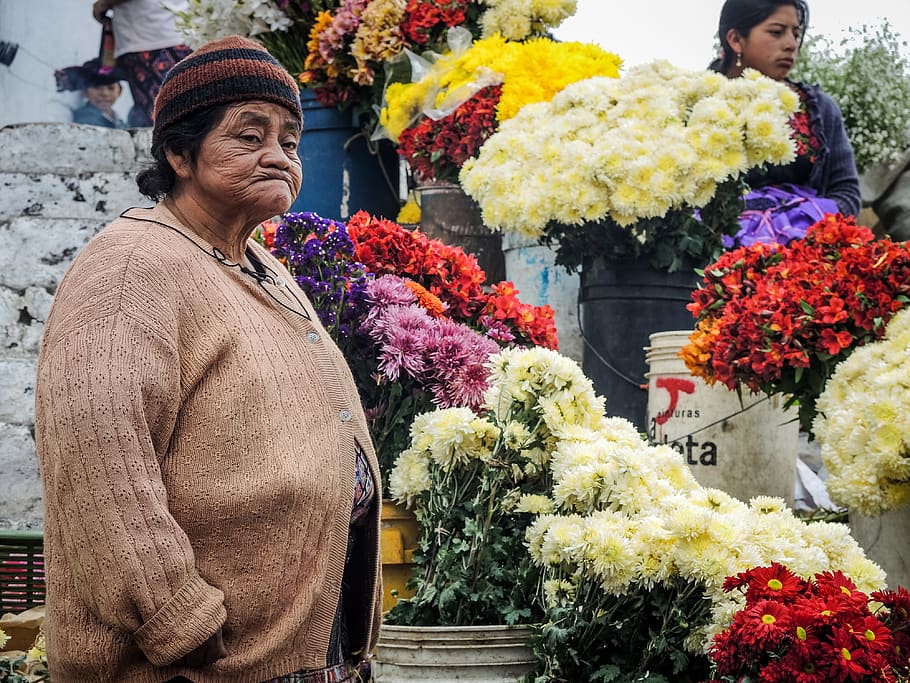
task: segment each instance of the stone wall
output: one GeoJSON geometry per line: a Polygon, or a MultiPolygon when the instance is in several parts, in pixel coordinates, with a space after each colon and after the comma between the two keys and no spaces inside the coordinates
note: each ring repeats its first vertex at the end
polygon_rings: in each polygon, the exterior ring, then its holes
{"type": "Polygon", "coordinates": [[[43,326],[59,282],[77,252],[99,230],[129,206],[147,206],[151,202],[137,193],[134,174],[149,161],[150,129],[124,131],[72,124],[45,123],[12,125],[0,129],[0,322],[0,515],[0,528],[41,528],[43,517],[40,481],[36,463],[34,439],[34,375],[43,326]]]}

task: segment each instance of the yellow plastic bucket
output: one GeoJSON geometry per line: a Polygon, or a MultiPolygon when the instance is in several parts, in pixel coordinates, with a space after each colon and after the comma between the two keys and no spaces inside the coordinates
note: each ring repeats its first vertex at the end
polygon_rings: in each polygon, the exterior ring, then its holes
{"type": "Polygon", "coordinates": [[[417,546],[419,535],[418,523],[414,514],[401,505],[391,500],[383,500],[381,512],[381,535],[380,540],[383,586],[383,613],[388,612],[397,602],[397,598],[412,597],[415,591],[405,588],[412,574],[414,550],[417,546]]]}

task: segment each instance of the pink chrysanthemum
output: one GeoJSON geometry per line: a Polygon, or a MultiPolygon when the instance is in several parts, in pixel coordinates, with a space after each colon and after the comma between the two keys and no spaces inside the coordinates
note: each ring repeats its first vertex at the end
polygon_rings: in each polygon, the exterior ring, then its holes
{"type": "Polygon", "coordinates": [[[514,341],[516,337],[510,329],[504,322],[497,320],[492,315],[482,315],[479,320],[480,325],[485,329],[485,332],[488,337],[500,343],[508,343],[514,341]]]}
{"type": "Polygon", "coordinates": [[[403,371],[415,378],[420,377],[426,368],[425,347],[425,336],[420,329],[391,328],[385,336],[379,354],[379,369],[385,377],[391,380],[397,380],[403,371]]]}
{"type": "Polygon", "coordinates": [[[385,308],[376,318],[369,332],[371,338],[375,341],[381,343],[394,332],[400,331],[417,332],[431,327],[433,320],[422,307],[415,304],[409,305],[392,305],[385,308]]]}
{"type": "Polygon", "coordinates": [[[465,325],[448,320],[438,319],[432,327],[426,330],[426,346],[429,364],[433,372],[433,379],[438,382],[443,382],[466,363],[473,359],[475,355],[473,350],[478,342],[479,335],[465,325]]]}
{"type": "Polygon", "coordinates": [[[394,275],[386,275],[370,280],[367,284],[365,292],[366,299],[370,306],[367,314],[362,323],[362,330],[369,333],[373,328],[378,318],[382,316],[387,308],[394,305],[407,306],[417,302],[417,297],[414,293],[405,283],[405,279],[394,275]]]}
{"type": "Polygon", "coordinates": [[[465,365],[451,376],[445,384],[432,384],[433,403],[442,408],[447,408],[460,406],[469,408],[475,411],[479,411],[483,405],[484,395],[489,385],[489,370],[481,363],[472,362],[465,365]]]}
{"type": "MultiPolygon", "coordinates": [[[[431,388],[434,403],[443,408],[464,406],[476,411],[482,407],[484,394],[488,387],[489,371],[486,365],[490,355],[499,352],[499,346],[492,340],[465,327],[467,334],[457,340],[463,353],[460,362],[454,363],[447,375],[434,376],[431,388]]],[[[436,370],[435,362],[431,365],[436,370]]]]}

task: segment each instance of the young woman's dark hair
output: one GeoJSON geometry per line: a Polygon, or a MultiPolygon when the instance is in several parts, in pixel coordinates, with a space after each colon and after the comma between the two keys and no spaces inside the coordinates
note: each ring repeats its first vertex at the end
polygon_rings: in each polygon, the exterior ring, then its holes
{"type": "Polygon", "coordinates": [[[166,156],[166,151],[187,155],[192,163],[196,162],[198,153],[207,134],[221,122],[229,105],[216,105],[200,110],[181,119],[161,131],[157,143],[151,150],[153,164],[138,173],[136,179],[139,190],[142,194],[155,201],[159,201],[170,195],[176,185],[177,177],[166,156]]]}
{"type": "Polygon", "coordinates": [[[720,14],[718,34],[722,50],[722,55],[709,65],[709,69],[722,73],[727,73],[733,65],[736,59],[736,55],[729,43],[726,36],[730,29],[736,29],[744,38],[748,38],[751,29],[764,21],[780,7],[789,5],[794,7],[804,34],[808,24],[809,16],[809,9],[805,0],[726,0],[720,14]]]}

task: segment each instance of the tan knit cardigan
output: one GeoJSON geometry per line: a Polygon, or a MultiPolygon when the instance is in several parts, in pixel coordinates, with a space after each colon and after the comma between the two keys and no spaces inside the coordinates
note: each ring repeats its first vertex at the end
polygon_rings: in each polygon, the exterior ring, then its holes
{"type": "MultiPolygon", "coordinates": [[[[283,267],[257,244],[249,243],[261,262],[280,273],[289,287],[265,286],[202,251],[211,249],[162,206],[131,210],[96,236],[79,254],[58,290],[45,332],[37,373],[36,436],[44,485],[48,594],[46,633],[53,683],[158,683],[182,674],[199,683],[257,683],[298,669],[323,667],[342,580],[353,494],[355,441],[364,447],[375,482],[379,481],[378,466],[350,371],[307,300],[283,267]],[[228,657],[200,670],[173,664],[207,639],[222,625],[228,657]]],[[[352,647],[369,652],[378,634],[381,598],[376,504],[346,603],[354,612],[349,624],[352,647]]]]}

